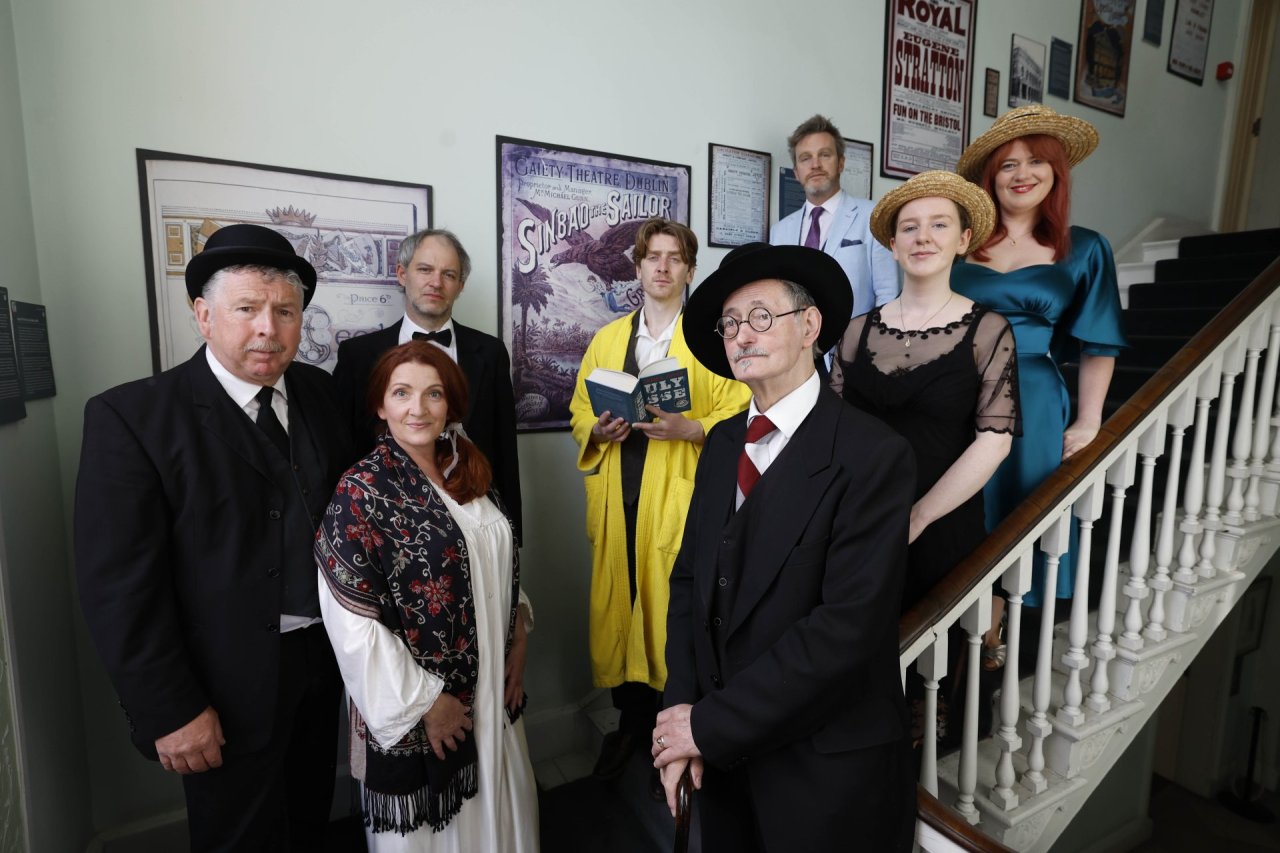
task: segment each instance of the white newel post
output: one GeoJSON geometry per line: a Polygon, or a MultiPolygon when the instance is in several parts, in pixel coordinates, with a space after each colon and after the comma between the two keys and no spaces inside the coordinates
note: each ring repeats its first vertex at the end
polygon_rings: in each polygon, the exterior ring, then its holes
{"type": "Polygon", "coordinates": [[[925,708],[921,766],[919,782],[934,798],[938,796],[937,751],[937,718],[938,704],[937,700],[940,681],[947,673],[948,646],[948,631],[942,630],[936,634],[933,642],[916,660],[916,667],[924,682],[924,698],[925,708]]]}
{"type": "Polygon", "coordinates": [[[958,793],[956,809],[970,824],[977,824],[979,817],[974,796],[977,786],[977,756],[978,734],[979,678],[981,671],[981,645],[983,636],[991,624],[991,596],[983,593],[965,612],[958,623],[965,632],[967,641],[965,706],[958,779],[958,793]]]}

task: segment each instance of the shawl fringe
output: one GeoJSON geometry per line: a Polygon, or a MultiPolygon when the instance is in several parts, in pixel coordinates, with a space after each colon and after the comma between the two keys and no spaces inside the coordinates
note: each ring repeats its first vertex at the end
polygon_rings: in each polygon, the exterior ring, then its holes
{"type": "Polygon", "coordinates": [[[441,831],[461,809],[465,800],[474,797],[478,790],[478,764],[473,762],[459,769],[439,791],[433,793],[427,784],[410,794],[391,794],[372,791],[366,786],[362,786],[362,805],[365,825],[371,828],[374,833],[393,832],[406,835],[424,825],[429,825],[434,833],[441,831]]]}

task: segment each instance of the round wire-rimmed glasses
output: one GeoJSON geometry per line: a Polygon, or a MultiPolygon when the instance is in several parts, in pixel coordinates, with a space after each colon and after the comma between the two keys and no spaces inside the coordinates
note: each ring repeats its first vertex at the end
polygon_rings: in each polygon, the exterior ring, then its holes
{"type": "MultiPolygon", "coordinates": [[[[775,318],[784,317],[805,310],[804,308],[798,308],[790,311],[774,314],[764,307],[755,307],[748,313],[746,321],[752,329],[759,333],[768,332],[775,318]]],[[[717,320],[715,328],[716,333],[726,340],[734,339],[737,335],[742,321],[730,316],[724,315],[717,320]]]]}

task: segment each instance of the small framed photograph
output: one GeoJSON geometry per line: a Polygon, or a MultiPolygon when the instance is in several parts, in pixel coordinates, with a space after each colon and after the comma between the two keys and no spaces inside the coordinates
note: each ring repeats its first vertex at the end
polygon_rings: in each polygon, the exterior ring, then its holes
{"type": "Polygon", "coordinates": [[[1000,74],[998,70],[991,68],[987,68],[985,73],[984,104],[983,112],[985,116],[994,118],[998,116],[999,102],[999,90],[1000,74]]]}
{"type": "Polygon", "coordinates": [[[1016,107],[1043,102],[1046,50],[1045,45],[1015,33],[1011,41],[1010,74],[1008,93],[1008,107],[1016,107]]]}
{"type": "Polygon", "coordinates": [[[844,147],[845,165],[841,175],[841,188],[850,195],[862,199],[871,199],[874,158],[873,143],[844,138],[843,143],[844,147]]]}
{"type": "Polygon", "coordinates": [[[1203,86],[1214,4],[1213,0],[1177,0],[1175,8],[1167,68],[1168,72],[1203,86]]]}
{"type": "Polygon", "coordinates": [[[770,153],[713,143],[709,143],[708,244],[713,247],[732,248],[749,242],[768,242],[768,210],[772,164],[770,153]]]}

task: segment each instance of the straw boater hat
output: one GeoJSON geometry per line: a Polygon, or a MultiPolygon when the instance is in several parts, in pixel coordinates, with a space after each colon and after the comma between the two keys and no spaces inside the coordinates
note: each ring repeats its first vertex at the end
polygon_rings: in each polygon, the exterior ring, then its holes
{"type": "Polygon", "coordinates": [[[955,171],[971,181],[979,181],[986,159],[1003,144],[1019,137],[1036,134],[1044,134],[1058,139],[1064,147],[1071,166],[1075,166],[1095,150],[1099,142],[1098,132],[1092,124],[1076,117],[1059,114],[1042,104],[1032,104],[1010,110],[996,120],[990,129],[968,145],[960,157],[955,171]]]}
{"type": "Polygon", "coordinates": [[[716,331],[716,323],[723,314],[724,301],[735,291],[744,286],[761,280],[780,279],[803,286],[811,296],[823,319],[817,342],[818,348],[824,352],[834,346],[845,330],[852,310],[852,290],[847,276],[837,261],[820,250],[794,245],[772,246],[765,243],[750,243],[736,248],[725,256],[718,269],[704,280],[691,295],[682,314],[682,330],[689,349],[701,364],[716,374],[731,379],[735,378],[725,351],[724,340],[716,331]]]}
{"type": "Polygon", "coordinates": [[[308,261],[297,254],[288,239],[272,229],[257,224],[234,224],[220,228],[209,237],[202,252],[192,257],[185,270],[185,280],[189,297],[193,300],[201,296],[204,286],[214,273],[226,267],[244,265],[258,265],[293,271],[298,274],[304,284],[303,307],[307,305],[315,294],[317,274],[314,268],[308,261]]]}
{"type": "Polygon", "coordinates": [[[994,228],[996,213],[991,197],[977,185],[952,172],[938,171],[927,171],[918,174],[884,195],[874,207],[870,221],[870,230],[875,239],[888,249],[894,233],[898,212],[907,202],[926,197],[940,197],[950,199],[966,211],[972,231],[970,247],[983,246],[994,228]]]}

